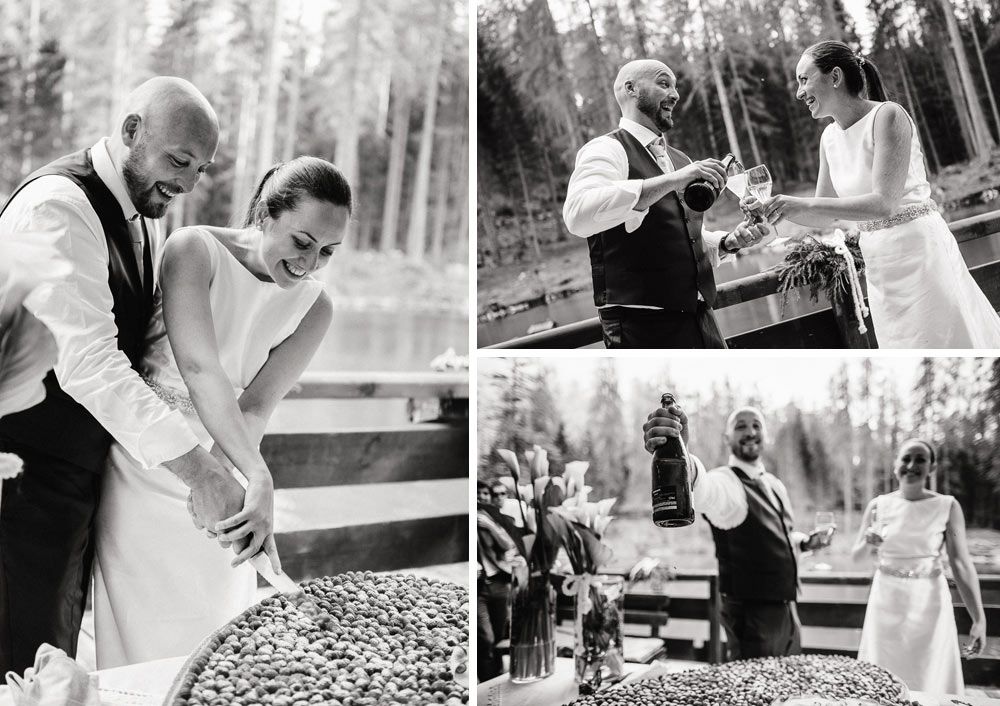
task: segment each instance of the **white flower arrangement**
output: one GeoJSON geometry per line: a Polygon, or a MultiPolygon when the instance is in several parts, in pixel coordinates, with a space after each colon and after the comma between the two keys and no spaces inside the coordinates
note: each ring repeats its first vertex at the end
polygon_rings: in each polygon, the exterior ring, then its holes
{"type": "Polygon", "coordinates": [[[11,453],[0,452],[0,481],[17,477],[23,470],[23,462],[21,458],[11,453]]]}

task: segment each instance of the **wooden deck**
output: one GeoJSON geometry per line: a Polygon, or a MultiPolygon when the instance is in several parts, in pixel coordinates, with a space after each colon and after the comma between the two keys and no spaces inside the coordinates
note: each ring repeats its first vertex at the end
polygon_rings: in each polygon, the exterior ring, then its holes
{"type": "MultiPolygon", "coordinates": [[[[754,330],[737,333],[726,338],[729,348],[763,348],[786,349],[819,348],[876,348],[877,342],[874,335],[859,336],[852,314],[836,304],[823,310],[785,320],[754,330]]],[[[489,346],[500,349],[576,348],[599,343],[603,340],[599,319],[595,317],[586,320],[489,346]]],[[[777,294],[779,285],[776,271],[769,271],[720,284],[715,310],[777,294]]],[[[949,225],[956,240],[961,243],[1000,233],[1000,210],[954,222],[949,225]]],[[[996,310],[1000,310],[1000,261],[971,268],[971,272],[996,310]]],[[[805,289],[799,289],[800,296],[807,296],[805,289]]],[[[873,328],[868,320],[869,333],[873,328]]]]}

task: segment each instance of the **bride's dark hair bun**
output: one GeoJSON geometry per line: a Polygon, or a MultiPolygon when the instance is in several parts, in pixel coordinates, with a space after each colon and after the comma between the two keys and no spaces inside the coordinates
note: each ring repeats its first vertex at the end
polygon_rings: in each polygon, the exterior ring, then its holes
{"type": "Polygon", "coordinates": [[[832,40],[817,42],[805,50],[802,54],[810,56],[818,69],[824,74],[829,74],[835,67],[839,67],[843,73],[847,89],[853,96],[862,95],[867,87],[867,96],[870,100],[882,102],[889,99],[880,73],[871,60],[863,57],[843,42],[832,40]]]}
{"type": "Polygon", "coordinates": [[[350,213],[353,208],[352,190],[342,172],[333,164],[320,158],[309,156],[301,156],[288,162],[275,164],[262,177],[249,204],[242,226],[249,227],[260,221],[265,215],[277,219],[284,211],[294,210],[304,195],[339,206],[344,206],[350,213]]]}

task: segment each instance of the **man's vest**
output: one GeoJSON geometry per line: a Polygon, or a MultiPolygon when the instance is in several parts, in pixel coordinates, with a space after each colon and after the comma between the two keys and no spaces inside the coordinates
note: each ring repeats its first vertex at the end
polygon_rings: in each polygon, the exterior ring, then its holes
{"type": "Polygon", "coordinates": [[[721,530],[711,525],[719,569],[720,592],[730,597],[747,600],[787,601],[796,599],[798,583],[796,558],[792,546],[790,534],[793,519],[776,493],[777,508],[772,504],[760,487],[739,468],[733,466],[732,470],[743,484],[748,502],[748,514],[745,521],[733,529],[721,530]]]}
{"type": "MultiPolygon", "coordinates": [[[[591,262],[595,305],[639,305],[654,306],[674,311],[695,311],[699,291],[710,308],[714,303],[716,296],[715,280],[702,237],[700,214],[689,217],[677,194],[671,192],[652,205],[637,230],[627,233],[623,224],[588,237],[591,262]]],[[[606,135],[624,145],[629,165],[628,179],[646,179],[663,174],[662,170],[644,146],[626,130],[618,129],[606,135]]],[[[671,147],[666,147],[673,165],[685,165],[690,162],[686,155],[671,147]]]]}
{"type": "MultiPolygon", "coordinates": [[[[0,210],[0,215],[27,184],[43,176],[58,175],[68,178],[81,188],[100,219],[109,250],[108,282],[113,298],[113,316],[118,330],[117,345],[136,370],[145,350],[145,338],[153,307],[153,278],[148,243],[145,249],[145,288],[140,275],[127,222],[118,201],[96,173],[89,149],[57,159],[31,174],[18,187],[0,210]]],[[[88,411],[61,389],[52,370],[44,379],[46,399],[30,409],[0,418],[0,437],[31,447],[42,453],[68,461],[93,472],[101,472],[113,438],[88,411]]],[[[90,237],[86,234],[70,233],[70,237],[90,237]]]]}

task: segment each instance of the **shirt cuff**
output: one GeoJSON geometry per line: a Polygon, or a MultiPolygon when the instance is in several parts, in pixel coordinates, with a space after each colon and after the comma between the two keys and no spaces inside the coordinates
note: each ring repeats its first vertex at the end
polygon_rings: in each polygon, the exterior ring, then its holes
{"type": "Polygon", "coordinates": [[[735,261],[735,253],[726,253],[721,250],[721,241],[728,235],[730,231],[711,231],[704,229],[702,231],[703,240],[707,247],[707,253],[713,268],[722,263],[735,261]]]}
{"type": "Polygon", "coordinates": [[[149,426],[141,433],[138,444],[142,458],[138,460],[147,468],[162,466],[164,462],[180,457],[200,445],[198,438],[190,428],[181,412],[173,410],[168,415],[149,426]]]}

